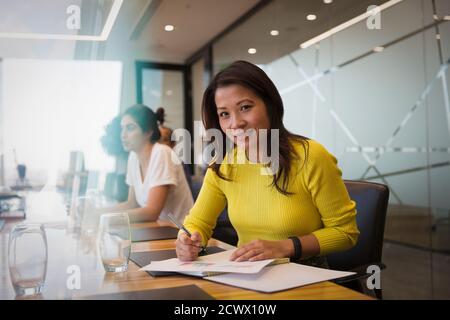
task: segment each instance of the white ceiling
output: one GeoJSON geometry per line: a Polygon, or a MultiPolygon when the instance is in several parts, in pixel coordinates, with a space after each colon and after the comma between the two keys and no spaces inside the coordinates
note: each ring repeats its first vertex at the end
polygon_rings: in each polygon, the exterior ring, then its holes
{"type": "MultiPolygon", "coordinates": [[[[106,51],[125,47],[132,51],[137,58],[162,62],[181,63],[259,2],[258,0],[124,0],[121,9],[106,43],[99,43],[91,44],[90,48],[104,46],[106,51]],[[159,4],[149,19],[145,22],[137,39],[132,39],[131,35],[145,12],[146,8],[154,8],[155,4],[159,4]],[[171,32],[164,31],[165,24],[171,24],[175,26],[175,30],[171,32]]],[[[59,0],[32,1],[26,0],[0,0],[0,32],[11,31],[41,32],[52,33],[61,33],[68,32],[62,27],[49,22],[67,13],[61,11],[61,2],[73,3],[75,1],[59,0]],[[34,11],[36,15],[30,15],[34,11]]],[[[48,40],[0,38],[0,58],[10,57],[19,58],[74,59],[76,46],[86,47],[86,42],[79,42],[63,40],[48,40]]],[[[115,53],[107,52],[104,57],[115,57],[115,53]]],[[[82,9],[82,22],[86,14],[82,9]]],[[[98,8],[102,2],[98,0],[98,8]]],[[[87,15],[93,15],[89,11],[87,15]]]]}
{"type": "Polygon", "coordinates": [[[256,0],[164,0],[148,23],[138,39],[138,48],[147,50],[154,59],[160,61],[183,61],[185,60],[250,9],[259,2],[256,0]],[[164,27],[167,23],[175,26],[175,30],[171,32],[164,31],[164,27]]]}
{"type": "Polygon", "coordinates": [[[379,5],[388,0],[335,0],[330,4],[326,4],[321,0],[310,1],[288,0],[272,2],[252,16],[243,24],[224,36],[217,44],[213,62],[220,65],[243,57],[257,64],[265,64],[294,51],[298,50],[301,43],[361,14],[365,13],[369,5],[379,5]],[[248,54],[248,48],[256,48],[259,52],[254,55],[248,54]],[[313,21],[306,20],[308,14],[315,14],[317,19],[313,21]],[[279,30],[279,35],[275,37],[270,35],[272,29],[279,30]]]}

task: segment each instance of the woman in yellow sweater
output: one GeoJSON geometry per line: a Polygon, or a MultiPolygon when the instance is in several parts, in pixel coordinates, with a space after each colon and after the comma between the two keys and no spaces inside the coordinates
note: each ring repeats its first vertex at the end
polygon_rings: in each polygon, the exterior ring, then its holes
{"type": "Polygon", "coordinates": [[[216,75],[204,93],[202,108],[203,122],[206,129],[220,129],[224,139],[229,138],[234,144],[233,152],[227,153],[225,149],[216,150],[218,158],[224,159],[223,163],[214,162],[209,166],[198,198],[183,224],[192,233],[191,237],[180,231],[176,244],[177,255],[182,260],[193,260],[197,257],[200,246],[204,246],[210,238],[218,217],[227,204],[229,217],[239,237],[238,248],[230,258],[235,261],[258,260],[271,258],[288,257],[294,260],[303,260],[313,257],[322,257],[330,253],[351,248],[356,243],[359,233],[356,223],[355,203],[350,199],[335,158],[318,142],[289,132],[283,125],[283,102],[274,84],[259,67],[244,61],[237,61],[216,75]],[[257,133],[267,128],[270,136],[272,129],[279,129],[278,169],[274,175],[261,174],[268,165],[262,162],[261,150],[249,152],[258,146],[259,140],[250,139],[243,131],[252,130],[257,133]],[[236,165],[236,155],[238,150],[245,150],[245,163],[236,165]]]}

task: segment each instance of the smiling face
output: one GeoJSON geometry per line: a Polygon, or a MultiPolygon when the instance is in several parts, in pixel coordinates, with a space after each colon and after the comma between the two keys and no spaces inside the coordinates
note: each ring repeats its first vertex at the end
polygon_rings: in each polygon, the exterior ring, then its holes
{"type": "Polygon", "coordinates": [[[123,147],[126,151],[132,151],[136,152],[142,149],[145,144],[150,143],[151,132],[144,133],[140,127],[137,123],[132,117],[128,115],[123,115],[121,122],[121,140],[123,147]]]}
{"type": "Polygon", "coordinates": [[[241,85],[234,84],[218,88],[215,93],[215,103],[217,107],[217,111],[220,127],[234,143],[241,147],[245,147],[247,151],[251,148],[257,147],[249,144],[255,139],[250,139],[247,133],[251,132],[258,133],[260,129],[270,129],[270,123],[266,106],[262,99],[251,90],[241,85]]]}

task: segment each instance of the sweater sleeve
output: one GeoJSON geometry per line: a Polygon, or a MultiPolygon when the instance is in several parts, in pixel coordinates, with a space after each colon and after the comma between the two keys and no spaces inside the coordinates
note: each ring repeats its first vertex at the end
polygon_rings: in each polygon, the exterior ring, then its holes
{"type": "Polygon", "coordinates": [[[320,247],[320,255],[326,255],[337,251],[341,251],[349,249],[355,245],[358,239],[359,231],[356,222],[356,204],[350,198],[342,178],[342,173],[337,164],[337,159],[332,155],[321,145],[314,141],[309,141],[309,150],[308,159],[306,163],[305,178],[305,182],[314,203],[320,214],[323,225],[322,229],[317,230],[312,233],[318,240],[320,247]]]}
{"type": "Polygon", "coordinates": [[[185,218],[184,223],[185,227],[191,232],[198,231],[202,237],[202,244],[206,245],[212,234],[214,228],[215,228],[218,217],[225,207],[226,203],[226,198],[221,188],[220,187],[218,179],[221,179],[210,169],[208,169],[204,179],[204,181],[198,197],[193,207],[185,218]]]}

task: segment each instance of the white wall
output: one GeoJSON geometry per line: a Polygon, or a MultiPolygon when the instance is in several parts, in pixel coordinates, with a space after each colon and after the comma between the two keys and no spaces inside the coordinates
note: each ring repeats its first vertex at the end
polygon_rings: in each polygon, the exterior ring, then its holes
{"type": "Polygon", "coordinates": [[[5,59],[2,64],[2,119],[3,123],[2,134],[8,185],[14,183],[16,176],[13,148],[16,150],[18,162],[27,165],[29,178],[36,184],[45,184],[50,179],[55,179],[59,171],[68,170],[69,151],[78,150],[84,152],[86,169],[104,172],[113,170],[113,159],[105,154],[101,147],[100,141],[104,125],[119,111],[121,79],[121,66],[119,62],[101,61],[40,60],[5,59]]]}

